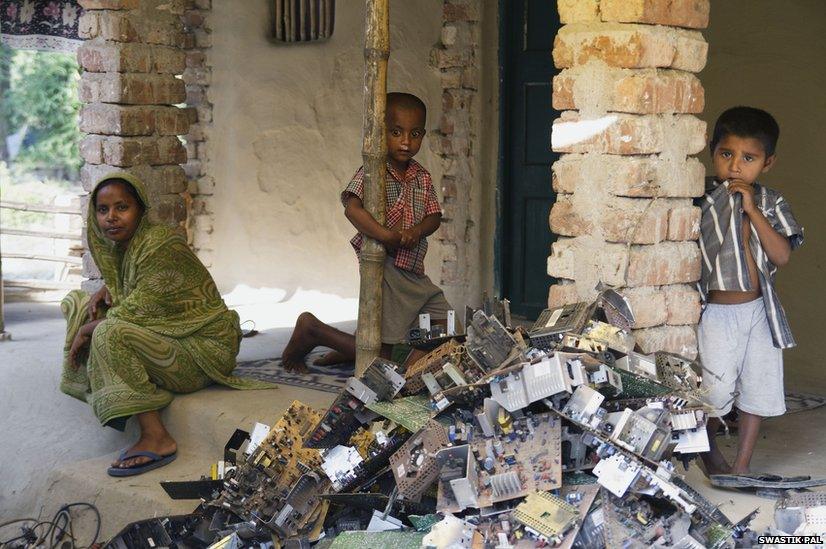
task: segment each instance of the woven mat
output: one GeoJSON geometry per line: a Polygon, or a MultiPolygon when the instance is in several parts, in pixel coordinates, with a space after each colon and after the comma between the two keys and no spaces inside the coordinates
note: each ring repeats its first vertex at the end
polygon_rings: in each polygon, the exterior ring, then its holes
{"type": "Polygon", "coordinates": [[[347,380],[353,373],[353,363],[328,366],[316,366],[311,363],[328,351],[316,351],[308,355],[304,360],[310,372],[302,374],[288,372],[283,368],[281,357],[252,361],[239,362],[233,374],[279,384],[307,388],[337,394],[345,385],[347,380]]]}

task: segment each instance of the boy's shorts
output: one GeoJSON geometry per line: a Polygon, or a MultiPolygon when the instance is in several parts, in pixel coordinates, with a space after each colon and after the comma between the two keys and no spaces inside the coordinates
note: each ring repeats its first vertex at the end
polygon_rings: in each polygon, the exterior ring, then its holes
{"type": "Polygon", "coordinates": [[[396,267],[393,263],[394,258],[387,256],[384,266],[382,317],[382,343],[394,345],[408,341],[409,329],[418,328],[418,314],[429,313],[433,320],[446,319],[448,310],[452,308],[446,299],[441,289],[437,286],[425,275],[419,275],[396,267]]]}
{"type": "Polygon", "coordinates": [[[783,367],[782,350],[774,346],[762,297],[750,302],[736,305],[708,304],[702,315],[698,329],[699,354],[704,370],[702,376],[702,387],[706,392],[706,397],[716,410],[711,416],[716,417],[724,416],[731,411],[732,405],[745,412],[763,417],[782,415],[786,412],[783,379],[783,367]]]}

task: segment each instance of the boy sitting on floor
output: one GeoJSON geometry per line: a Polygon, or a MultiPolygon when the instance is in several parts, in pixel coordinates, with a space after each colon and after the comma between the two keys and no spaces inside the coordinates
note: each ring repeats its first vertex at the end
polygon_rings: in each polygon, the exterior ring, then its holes
{"type": "MultiPolygon", "coordinates": [[[[362,207],[364,167],[358,170],[341,195],[346,217],[359,232],[351,241],[358,256],[365,235],[382,243],[387,250],[382,287],[382,357],[390,358],[392,346],[406,341],[410,329],[418,326],[418,314],[429,313],[436,324],[444,324],[450,306],[441,290],[424,273],[424,260],[428,246],[426,238],[440,227],[442,213],[429,172],[413,159],[420,149],[425,134],[426,106],[417,96],[406,93],[389,93],[387,97],[386,124],[388,156],[386,174],[386,226],[381,225],[362,207]]],[[[315,363],[331,364],[352,361],[355,357],[355,337],[323,323],[309,312],[304,312],[298,318],[293,334],[283,353],[283,365],[288,371],[305,372],[304,357],[317,346],[325,346],[335,350],[315,363]]],[[[407,362],[415,361],[422,353],[414,351],[407,362]]]]}
{"type": "Polygon", "coordinates": [[[803,243],[803,232],[781,194],[756,182],[775,164],[775,149],[779,134],[778,124],[768,112],[748,107],[735,107],[724,112],[717,120],[710,145],[715,176],[702,200],[700,248],[703,262],[700,288],[705,306],[698,329],[699,354],[704,368],[703,386],[711,403],[716,409],[707,425],[711,451],[701,454],[708,474],[747,473],[763,417],[782,415],[785,411],[782,350],[796,345],[774,286],[777,268],[788,264],[791,251],[803,243]],[[731,466],[726,462],[715,440],[723,416],[731,411],[733,405],[739,410],[737,458],[731,466]]]}

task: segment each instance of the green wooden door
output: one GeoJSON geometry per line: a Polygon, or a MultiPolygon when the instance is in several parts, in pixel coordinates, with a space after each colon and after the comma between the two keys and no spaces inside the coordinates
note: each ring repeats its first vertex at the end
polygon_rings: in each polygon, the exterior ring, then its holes
{"type": "Polygon", "coordinates": [[[555,236],[550,233],[548,219],[550,208],[555,198],[551,185],[550,165],[558,157],[550,151],[550,132],[552,120],[559,114],[551,108],[551,80],[556,71],[553,65],[551,53],[554,38],[560,25],[555,0],[500,0],[500,61],[502,65],[501,104],[502,112],[500,204],[501,210],[498,253],[501,295],[511,300],[511,310],[515,314],[534,319],[547,304],[548,287],[554,281],[547,274],[547,258],[555,236]]]}

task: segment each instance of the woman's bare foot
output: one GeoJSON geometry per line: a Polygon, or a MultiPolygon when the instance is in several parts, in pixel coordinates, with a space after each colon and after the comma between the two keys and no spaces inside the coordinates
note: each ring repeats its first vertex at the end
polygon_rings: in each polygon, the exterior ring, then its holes
{"type": "MultiPolygon", "coordinates": [[[[141,434],[139,440],[127,450],[127,454],[136,451],[148,451],[163,457],[173,454],[177,451],[177,444],[163,425],[158,410],[136,414],[141,428],[141,434]]],[[[133,468],[152,461],[149,457],[142,456],[122,460],[116,460],[112,463],[112,467],[121,468],[133,468]]]]}
{"type": "Polygon", "coordinates": [[[354,360],[337,351],[333,350],[326,353],[313,361],[313,364],[317,366],[329,366],[352,362],[354,360]]]}
{"type": "Polygon", "coordinates": [[[321,323],[315,316],[308,312],[304,312],[299,315],[293,332],[289,341],[282,354],[282,364],[287,372],[304,373],[308,371],[304,361],[307,354],[317,346],[313,333],[316,326],[321,323]]]}

